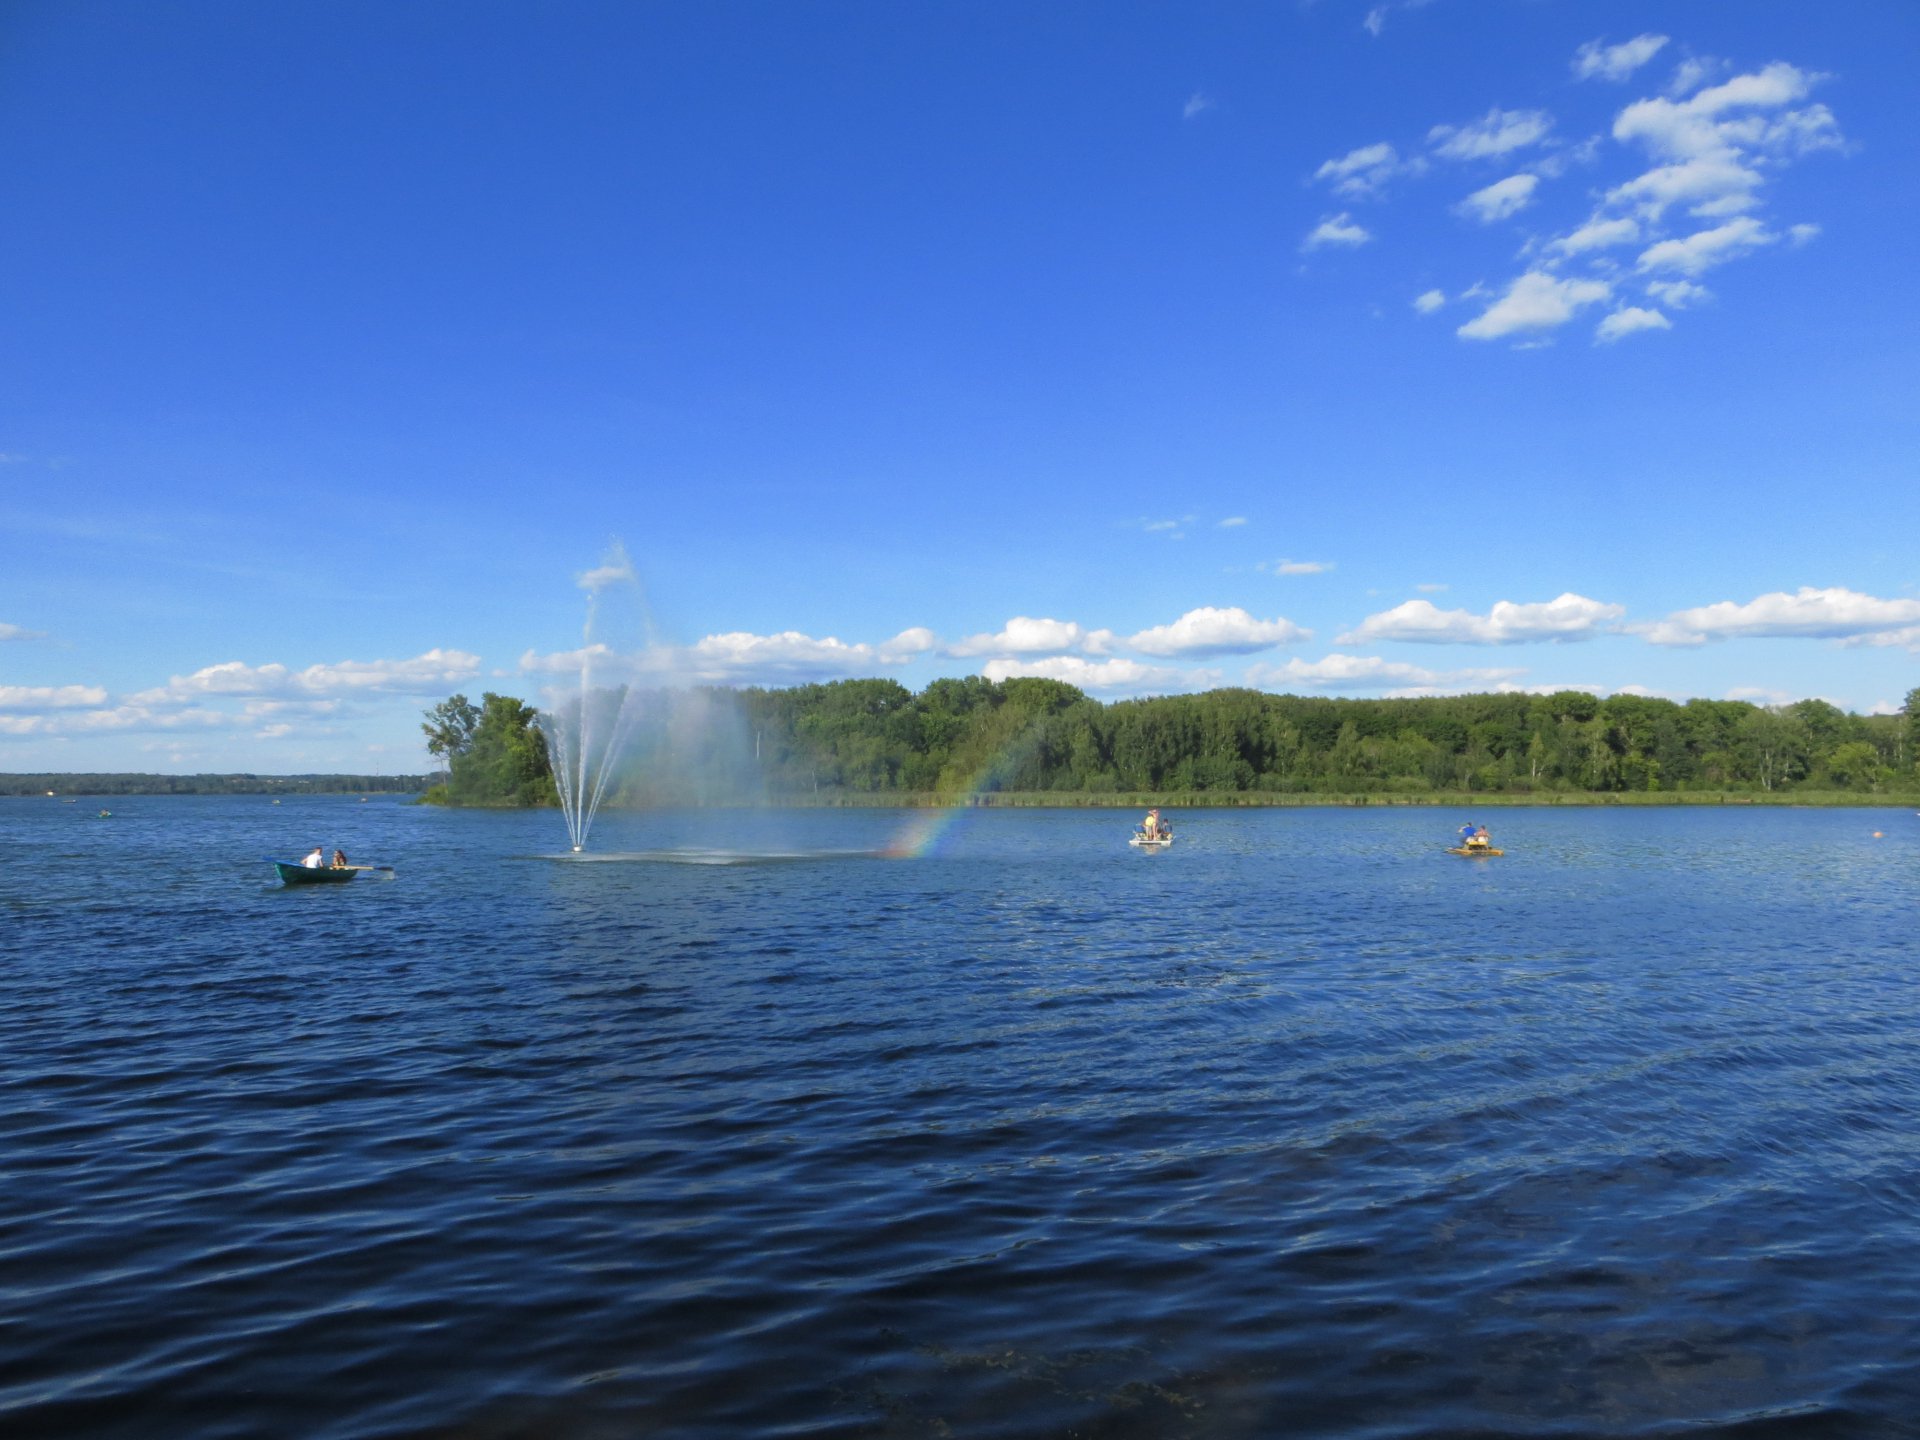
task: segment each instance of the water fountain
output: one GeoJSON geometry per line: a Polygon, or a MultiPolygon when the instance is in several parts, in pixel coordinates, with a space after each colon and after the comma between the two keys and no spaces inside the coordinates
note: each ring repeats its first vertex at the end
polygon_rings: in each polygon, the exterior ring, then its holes
{"type": "Polygon", "coordinates": [[[616,539],[601,565],[578,578],[589,597],[582,639],[577,692],[559,691],[539,711],[539,725],[546,739],[573,854],[583,852],[591,826],[641,712],[631,673],[615,686],[598,683],[597,673],[619,667],[618,653],[596,637],[603,594],[615,587],[629,587],[637,598],[639,581],[623,546],[616,539]]]}
{"type": "Polygon", "coordinates": [[[573,854],[584,853],[595,816],[604,802],[651,807],[757,804],[766,798],[754,744],[732,692],[706,678],[692,652],[661,643],[647,609],[641,584],[624,549],[616,540],[601,565],[578,578],[589,599],[580,649],[541,660],[539,667],[564,678],[544,693],[538,712],[573,854]]]}

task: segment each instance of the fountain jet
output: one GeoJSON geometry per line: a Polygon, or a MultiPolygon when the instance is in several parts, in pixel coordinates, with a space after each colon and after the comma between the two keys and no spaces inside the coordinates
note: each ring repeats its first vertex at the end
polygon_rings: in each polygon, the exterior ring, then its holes
{"type": "Polygon", "coordinates": [[[583,852],[596,813],[641,711],[632,684],[596,685],[596,664],[614,660],[614,652],[594,637],[602,596],[610,587],[629,586],[638,593],[638,578],[623,545],[616,539],[600,565],[578,577],[578,585],[588,593],[587,612],[582,634],[578,692],[564,695],[539,711],[539,726],[549,745],[551,762],[573,853],[583,852]]]}

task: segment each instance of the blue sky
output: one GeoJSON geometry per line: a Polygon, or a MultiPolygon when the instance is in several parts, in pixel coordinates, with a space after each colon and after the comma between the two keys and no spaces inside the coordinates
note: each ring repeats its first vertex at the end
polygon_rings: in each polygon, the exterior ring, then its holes
{"type": "Polygon", "coordinates": [[[131,3],[11,3],[0,9],[0,769],[419,771],[419,711],[457,689],[537,696],[582,638],[585,575],[621,540],[651,605],[656,664],[712,682],[777,683],[851,675],[1048,674],[1107,698],[1236,684],[1346,696],[1546,687],[1894,707],[1920,680],[1920,429],[1914,252],[1920,142],[1909,94],[1920,24],[1913,4],[1367,0],[1192,5],[131,3]]]}

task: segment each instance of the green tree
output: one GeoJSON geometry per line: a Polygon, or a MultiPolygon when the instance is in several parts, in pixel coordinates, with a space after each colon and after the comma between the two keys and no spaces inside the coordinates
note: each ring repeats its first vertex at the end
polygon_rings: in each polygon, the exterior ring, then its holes
{"type": "Polygon", "coordinates": [[[453,759],[468,752],[481,717],[481,709],[472,704],[464,694],[457,694],[426,711],[426,718],[421,727],[427,738],[426,748],[430,754],[440,759],[450,774],[453,759]]]}
{"type": "Polygon", "coordinates": [[[1788,709],[1754,708],[1740,723],[1737,729],[1736,752],[1745,773],[1765,790],[1770,791],[1789,782],[1804,772],[1806,764],[1807,734],[1805,725],[1788,709]]]}
{"type": "Polygon", "coordinates": [[[1904,725],[1901,732],[1903,749],[1897,752],[1904,757],[1900,762],[1903,766],[1909,763],[1920,765],[1920,688],[1914,688],[1906,694],[1903,706],[1904,725]]]}
{"type": "Polygon", "coordinates": [[[1881,769],[1879,753],[1871,743],[1863,741],[1852,741],[1840,745],[1828,758],[1826,767],[1829,775],[1838,784],[1847,788],[1874,788],[1881,769]]]}
{"type": "Polygon", "coordinates": [[[537,711],[516,698],[489,693],[483,695],[483,703],[467,749],[453,759],[449,793],[455,804],[511,806],[553,805],[559,803],[545,737],[536,724],[537,711]]]}

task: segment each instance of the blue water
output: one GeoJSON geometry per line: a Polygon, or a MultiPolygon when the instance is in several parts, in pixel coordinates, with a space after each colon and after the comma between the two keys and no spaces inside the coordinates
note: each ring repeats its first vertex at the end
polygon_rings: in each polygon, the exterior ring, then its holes
{"type": "Polygon", "coordinates": [[[559,815],[470,813],[335,798],[0,800],[0,1432],[14,1436],[350,1437],[1920,1435],[1920,821],[1911,810],[1206,811],[1182,814],[1170,853],[1129,850],[1130,814],[969,812],[926,857],[876,858],[903,823],[893,811],[602,815],[589,864],[567,860],[559,815]],[[392,878],[283,890],[262,859],[322,845],[395,867],[392,878]],[[1468,862],[1440,849],[1461,819],[1489,819],[1506,857],[1468,862]]]}

